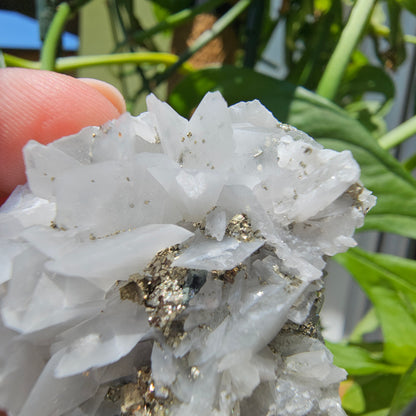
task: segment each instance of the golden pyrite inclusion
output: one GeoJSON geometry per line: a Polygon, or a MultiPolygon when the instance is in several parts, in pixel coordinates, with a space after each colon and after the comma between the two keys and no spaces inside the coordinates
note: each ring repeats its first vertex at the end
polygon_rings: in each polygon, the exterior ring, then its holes
{"type": "Polygon", "coordinates": [[[207,93],[189,121],[152,95],[147,98],[148,111],[137,117],[126,114],[104,126],[88,128],[45,146],[32,141],[24,149],[28,185],[18,187],[0,211],[0,270],[0,407],[18,416],[162,416],[263,416],[344,415],[338,395],[338,383],[345,378],[346,372],[332,365],[332,356],[322,342],[318,323],[326,258],[356,245],[352,235],[376,200],[359,182],[359,167],[348,151],[340,152],[325,149],[306,134],[276,120],[258,101],[244,102],[228,107],[220,93],[207,93]]]}

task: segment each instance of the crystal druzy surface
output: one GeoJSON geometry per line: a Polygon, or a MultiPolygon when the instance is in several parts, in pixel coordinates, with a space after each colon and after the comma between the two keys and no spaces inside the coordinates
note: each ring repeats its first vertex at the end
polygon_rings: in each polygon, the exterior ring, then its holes
{"type": "Polygon", "coordinates": [[[260,416],[343,415],[337,390],[346,373],[332,364],[332,357],[320,338],[318,317],[326,258],[355,245],[352,234],[376,199],[359,183],[359,167],[348,151],[340,152],[325,149],[301,131],[278,122],[258,101],[244,102],[229,107],[219,93],[208,93],[189,121],[152,95],[148,97],[148,111],[137,117],[126,114],[104,126],[88,128],[45,146],[32,141],[23,149],[29,184],[18,188],[0,210],[0,312],[0,406],[8,409],[10,415],[32,416],[85,415],[260,416]]]}

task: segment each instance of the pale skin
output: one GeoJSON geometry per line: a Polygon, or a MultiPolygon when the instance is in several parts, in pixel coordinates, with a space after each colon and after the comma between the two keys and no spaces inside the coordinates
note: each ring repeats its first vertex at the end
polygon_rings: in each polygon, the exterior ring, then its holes
{"type": "Polygon", "coordinates": [[[22,154],[22,148],[28,141],[32,139],[44,144],[49,143],[63,136],[76,133],[86,126],[99,125],[117,117],[126,111],[125,102],[120,92],[113,86],[104,82],[93,79],[78,79],[65,75],[47,71],[13,68],[0,69],[0,205],[17,185],[26,183],[26,179],[22,154]]]}

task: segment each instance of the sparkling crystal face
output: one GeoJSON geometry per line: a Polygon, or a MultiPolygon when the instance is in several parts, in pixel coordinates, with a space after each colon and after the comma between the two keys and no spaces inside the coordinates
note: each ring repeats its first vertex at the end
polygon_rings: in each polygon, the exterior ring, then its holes
{"type": "Polygon", "coordinates": [[[0,365],[0,404],[20,415],[100,415],[245,416],[342,415],[336,384],[345,377],[345,372],[333,366],[330,353],[321,342],[318,317],[326,258],[355,245],[352,235],[376,200],[359,182],[359,168],[349,152],[336,152],[322,147],[306,134],[279,122],[257,100],[228,107],[220,93],[208,93],[189,121],[152,95],[147,98],[149,111],[135,118],[127,114],[102,127],[92,127],[48,145],[30,142],[24,150],[29,186],[20,187],[0,211],[0,243],[2,250],[0,298],[1,326],[0,365]]]}

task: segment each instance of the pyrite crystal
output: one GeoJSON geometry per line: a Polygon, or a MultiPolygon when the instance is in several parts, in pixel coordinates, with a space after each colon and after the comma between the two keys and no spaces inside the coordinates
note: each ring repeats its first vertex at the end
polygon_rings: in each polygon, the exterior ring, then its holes
{"type": "Polygon", "coordinates": [[[376,200],[359,182],[359,167],[348,151],[341,152],[325,149],[304,133],[279,122],[257,100],[228,107],[220,93],[208,93],[189,121],[152,95],[148,97],[148,112],[136,117],[126,114],[102,127],[90,127],[45,146],[32,141],[24,149],[28,185],[18,187],[0,211],[0,314],[0,406],[18,416],[157,416],[263,416],[344,415],[338,395],[338,383],[345,378],[345,371],[335,367],[319,333],[319,310],[322,299],[324,259],[355,245],[352,235],[376,200]]]}

